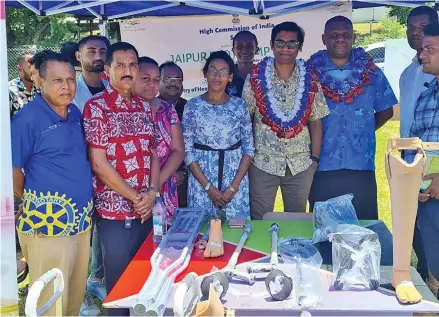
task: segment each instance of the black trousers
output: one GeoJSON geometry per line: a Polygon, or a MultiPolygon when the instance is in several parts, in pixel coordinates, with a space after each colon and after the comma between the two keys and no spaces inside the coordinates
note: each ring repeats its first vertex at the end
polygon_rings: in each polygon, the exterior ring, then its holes
{"type": "MultiPolygon", "coordinates": [[[[111,220],[99,218],[97,222],[98,233],[100,238],[102,250],[105,276],[105,284],[108,295],[136,253],[147,237],[152,228],[152,217],[142,225],[140,219],[131,220],[131,228],[125,228],[125,221],[111,220]]],[[[129,309],[121,309],[108,309],[108,316],[129,316],[129,309]]]]}
{"type": "Polygon", "coordinates": [[[315,202],[323,201],[346,194],[352,193],[354,197],[352,202],[359,220],[378,220],[377,185],[375,175],[375,171],[335,170],[337,171],[317,172],[315,173],[309,197],[310,209],[312,212],[315,202]]]}

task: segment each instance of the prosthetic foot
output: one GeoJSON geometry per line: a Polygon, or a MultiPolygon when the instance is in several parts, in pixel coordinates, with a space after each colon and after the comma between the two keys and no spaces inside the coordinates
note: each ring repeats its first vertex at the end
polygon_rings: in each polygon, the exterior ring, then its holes
{"type": "Polygon", "coordinates": [[[204,257],[208,258],[213,257],[218,257],[223,255],[224,253],[223,239],[221,225],[221,220],[217,219],[212,219],[210,222],[210,228],[209,237],[206,247],[205,245],[204,257]]]}
{"type": "Polygon", "coordinates": [[[423,171],[425,163],[425,155],[421,140],[417,138],[409,139],[392,139],[388,140],[387,151],[385,159],[385,163],[386,173],[390,189],[392,216],[393,242],[393,277],[392,284],[396,291],[396,296],[401,303],[408,303],[412,304],[420,302],[422,297],[411,281],[410,270],[410,262],[413,237],[415,223],[418,205],[418,197],[423,175],[423,171]],[[406,163],[400,156],[393,152],[395,150],[413,150],[418,151],[412,164],[406,163]]]}

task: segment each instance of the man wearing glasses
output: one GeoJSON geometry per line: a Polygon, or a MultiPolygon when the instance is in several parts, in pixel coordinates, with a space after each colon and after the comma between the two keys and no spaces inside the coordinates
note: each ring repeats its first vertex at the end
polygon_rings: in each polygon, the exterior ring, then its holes
{"type": "MultiPolygon", "coordinates": [[[[168,61],[159,66],[161,81],[160,79],[159,94],[159,98],[172,104],[178,115],[180,121],[181,121],[187,100],[181,97],[183,90],[183,73],[181,68],[176,64],[174,62],[168,61]]],[[[176,178],[178,195],[179,207],[187,207],[188,171],[183,161],[176,173],[176,178]]]]}
{"type": "Polygon", "coordinates": [[[305,212],[308,197],[314,173],[318,165],[322,138],[322,126],[321,119],[329,113],[320,84],[314,80],[310,67],[301,59],[296,58],[304,43],[304,32],[295,22],[284,22],[272,28],[271,39],[271,47],[274,57],[266,57],[259,64],[254,66],[246,80],[243,91],[243,97],[248,104],[253,123],[255,146],[254,162],[249,170],[251,215],[253,219],[261,220],[266,212],[273,211],[276,194],[280,185],[282,192],[285,212],[305,212]]]}
{"type": "Polygon", "coordinates": [[[353,204],[359,219],[378,219],[377,196],[377,188],[375,176],[375,156],[376,144],[375,131],[384,125],[393,115],[393,106],[398,102],[387,79],[382,71],[373,63],[373,59],[361,48],[352,48],[354,38],[352,22],[348,18],[341,16],[337,16],[327,21],[322,39],[326,49],[313,54],[309,61],[316,75],[320,80],[331,114],[322,120],[323,124],[323,140],[319,165],[313,181],[310,196],[310,205],[312,209],[315,202],[351,193],[354,195],[353,204]]]}

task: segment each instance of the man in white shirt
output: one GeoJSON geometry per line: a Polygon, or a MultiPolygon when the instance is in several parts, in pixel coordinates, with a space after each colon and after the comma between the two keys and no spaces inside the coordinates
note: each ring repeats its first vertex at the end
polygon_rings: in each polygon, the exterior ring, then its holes
{"type": "Polygon", "coordinates": [[[106,55],[107,49],[110,44],[109,40],[103,36],[92,35],[82,39],[78,43],[79,50],[76,53],[76,58],[81,64],[82,72],[77,81],[77,88],[76,95],[73,102],[80,110],[82,112],[87,101],[97,94],[103,91],[108,84],[108,82],[102,79],[101,74],[104,70],[104,66],[106,59],[106,55]]]}
{"type": "Polygon", "coordinates": [[[410,128],[413,122],[415,102],[419,96],[426,88],[424,84],[430,82],[435,76],[423,72],[419,57],[422,51],[422,43],[424,36],[423,31],[423,27],[429,23],[438,21],[438,13],[431,7],[425,6],[421,6],[413,9],[408,16],[406,33],[410,47],[417,52],[413,59],[412,63],[404,70],[400,78],[400,129],[401,137],[409,137],[410,128]]]}
{"type": "MultiPolygon", "coordinates": [[[[400,78],[400,131],[401,137],[406,138],[410,136],[410,129],[414,120],[414,111],[416,102],[420,94],[428,88],[424,84],[430,82],[435,76],[424,73],[420,58],[423,49],[422,44],[424,36],[423,27],[430,23],[438,21],[438,14],[433,8],[426,6],[421,6],[413,9],[410,13],[407,20],[407,28],[406,32],[409,45],[412,49],[416,50],[416,54],[413,59],[412,63],[404,70],[400,78]]],[[[428,275],[428,269],[422,240],[417,224],[414,232],[413,247],[418,259],[417,269],[423,279],[427,281],[428,275]]]]}
{"type": "MultiPolygon", "coordinates": [[[[81,66],[81,73],[77,80],[76,94],[73,102],[79,109],[82,113],[85,105],[89,99],[100,93],[108,86],[108,82],[102,79],[101,74],[104,70],[104,65],[106,61],[107,48],[111,45],[107,38],[103,36],[92,35],[81,39],[78,43],[78,50],[75,55],[81,66]]],[[[103,301],[107,295],[105,285],[103,281],[105,276],[104,271],[101,245],[96,225],[94,222],[93,228],[92,241],[91,264],[90,275],[87,281],[87,293],[96,297],[103,301]]],[[[80,310],[80,316],[94,316],[98,314],[99,310],[94,304],[89,296],[86,296],[80,310]]]]}

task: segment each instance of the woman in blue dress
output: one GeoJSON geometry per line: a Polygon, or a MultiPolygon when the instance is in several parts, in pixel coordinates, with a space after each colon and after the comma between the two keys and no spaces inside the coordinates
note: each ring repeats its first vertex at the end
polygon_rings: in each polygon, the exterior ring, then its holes
{"type": "Polygon", "coordinates": [[[207,60],[203,70],[208,86],[207,92],[188,101],[185,107],[182,122],[185,150],[185,161],[190,171],[188,191],[188,206],[209,209],[216,208],[224,212],[228,220],[234,217],[244,217],[250,220],[249,193],[249,187],[247,171],[251,163],[254,152],[253,132],[247,105],[243,99],[226,94],[226,89],[233,79],[234,63],[230,56],[225,51],[218,51],[212,53],[207,60]]]}

